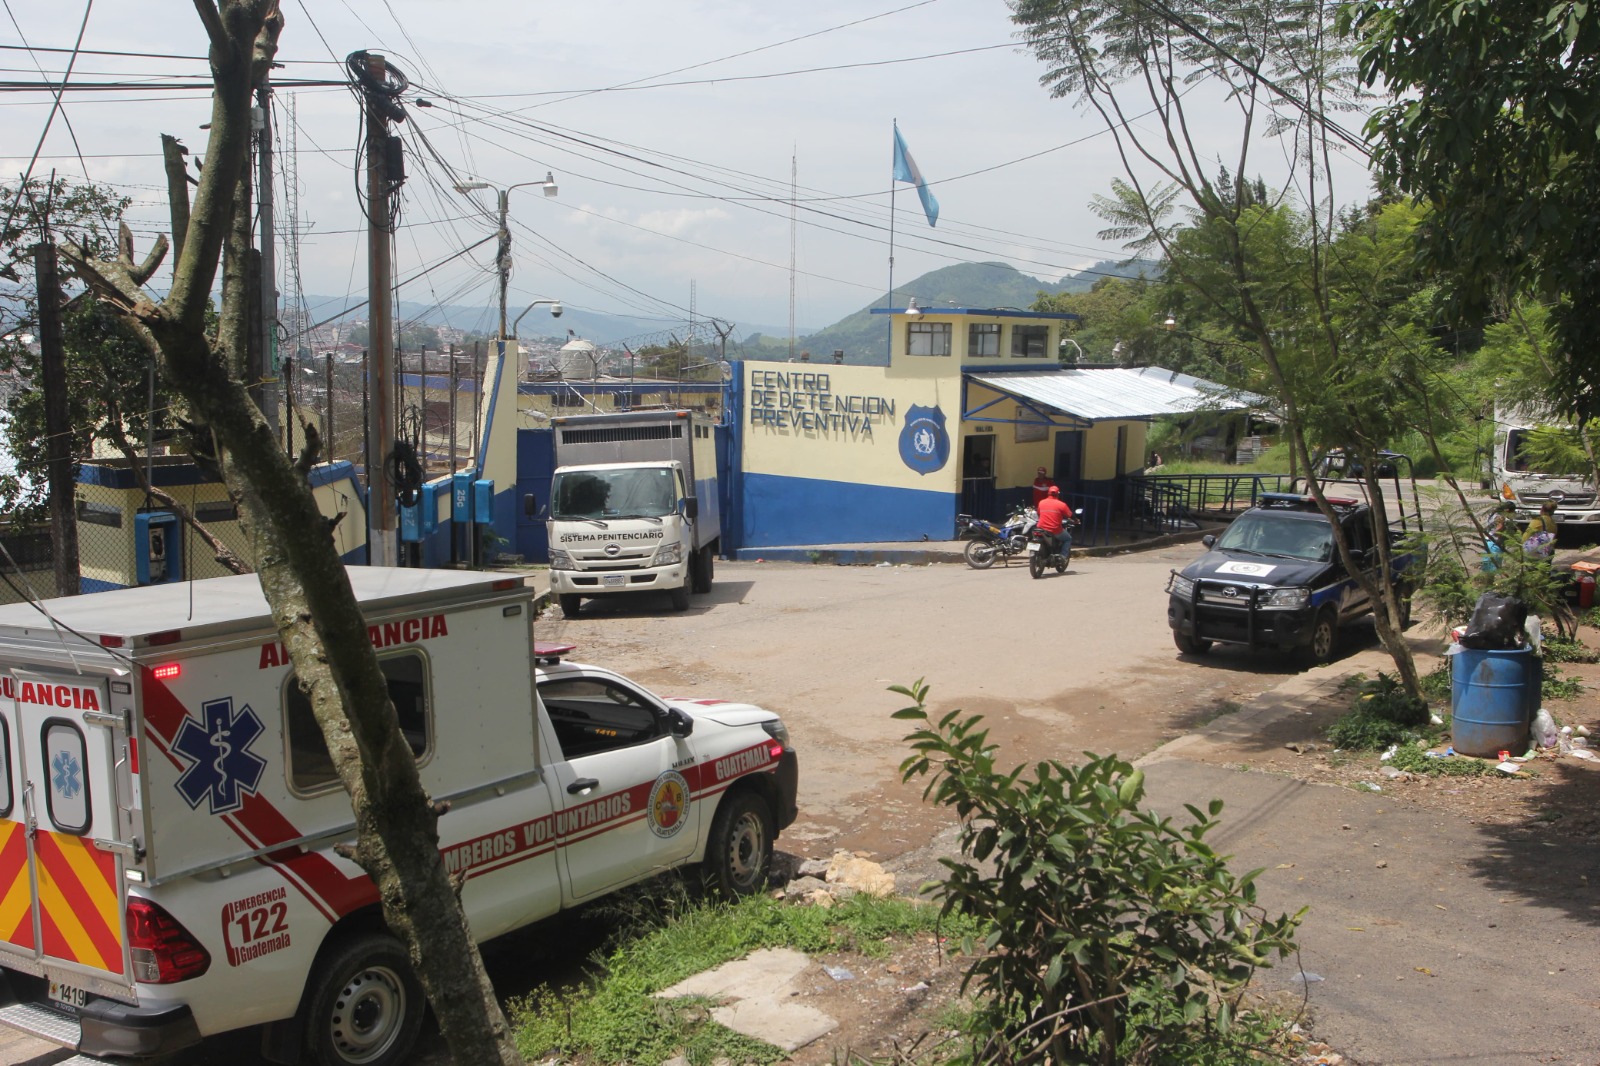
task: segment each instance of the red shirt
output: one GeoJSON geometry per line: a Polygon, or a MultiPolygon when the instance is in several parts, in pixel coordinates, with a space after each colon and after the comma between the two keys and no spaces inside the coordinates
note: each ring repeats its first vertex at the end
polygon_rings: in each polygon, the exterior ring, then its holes
{"type": "Polygon", "coordinates": [[[1037,528],[1052,534],[1059,534],[1071,513],[1070,507],[1058,497],[1047,496],[1037,506],[1038,515],[1037,528]]]}
{"type": "Polygon", "coordinates": [[[1036,509],[1042,500],[1048,495],[1048,489],[1055,484],[1050,478],[1041,476],[1032,483],[1033,505],[1036,509]]]}

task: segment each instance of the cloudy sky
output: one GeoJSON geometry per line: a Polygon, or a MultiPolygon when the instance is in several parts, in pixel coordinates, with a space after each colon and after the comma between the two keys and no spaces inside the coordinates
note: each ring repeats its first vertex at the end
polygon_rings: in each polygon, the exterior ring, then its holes
{"type": "MultiPolygon", "coordinates": [[[[1086,206],[1121,171],[1100,122],[1038,86],[1039,64],[1018,49],[1002,0],[824,0],[798,5],[715,0],[620,0],[567,4],[494,0],[286,0],[273,123],[283,153],[293,139],[300,228],[300,289],[309,295],[365,296],[365,223],[355,191],[359,109],[345,86],[294,86],[294,82],[343,80],[345,56],[359,49],[385,53],[410,78],[405,129],[408,178],[395,254],[403,301],[485,307],[482,318],[454,325],[493,328],[493,243],[439,264],[494,231],[494,192],[457,193],[453,186],[480,181],[500,188],[554,174],[559,196],[524,187],[508,194],[514,239],[513,314],[534,297],[558,297],[570,306],[681,323],[690,310],[782,333],[792,304],[798,329],[819,328],[879,298],[888,284],[891,130],[894,119],[942,206],[938,228],[929,229],[910,185],[896,196],[895,287],[929,270],[961,262],[1003,261],[1045,279],[1124,253],[1095,236],[1102,225],[1086,206]],[[791,226],[791,165],[797,172],[791,226]]],[[[166,226],[158,135],[170,132],[204,153],[206,42],[191,4],[180,0],[12,2],[0,31],[11,84],[61,75],[91,2],[72,84],[120,83],[116,90],[68,92],[33,169],[115,185],[135,200],[130,217],[144,245],[166,226]]],[[[25,169],[51,110],[48,94],[11,91],[0,97],[0,172],[11,182],[25,169]]],[[[1236,156],[1230,122],[1201,133],[1220,159],[1236,156]]],[[[1338,191],[1346,201],[1364,196],[1363,172],[1352,162],[1338,191]]],[[[1280,150],[1258,155],[1269,181],[1280,150]]]]}

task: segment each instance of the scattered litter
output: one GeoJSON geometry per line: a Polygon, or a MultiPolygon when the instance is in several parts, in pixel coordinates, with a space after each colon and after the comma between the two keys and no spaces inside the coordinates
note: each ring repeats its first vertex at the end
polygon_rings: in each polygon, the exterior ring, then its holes
{"type": "Polygon", "coordinates": [[[1282,863],[1278,864],[1277,869],[1289,869],[1294,868],[1296,864],[1292,862],[1287,863],[1282,863]]]}
{"type": "Polygon", "coordinates": [[[1364,788],[1371,792],[1378,793],[1382,791],[1380,786],[1371,782],[1364,782],[1361,783],[1364,788]]]}
{"type": "Polygon", "coordinates": [[[928,990],[930,986],[924,981],[920,981],[914,985],[901,988],[901,992],[909,994],[920,992],[928,990]]]}
{"type": "Polygon", "coordinates": [[[1509,775],[1515,775],[1520,773],[1521,766],[1512,762],[1507,761],[1498,763],[1495,768],[1509,775]]]}
{"type": "Polygon", "coordinates": [[[825,965],[822,967],[829,977],[836,981],[845,981],[855,979],[855,975],[848,968],[825,965]]]}
{"type": "Polygon", "coordinates": [[[1548,710],[1541,707],[1533,719],[1532,728],[1533,741],[1536,746],[1544,748],[1553,747],[1557,742],[1558,733],[1553,718],[1548,710]]]}
{"type": "Polygon", "coordinates": [[[1430,714],[1430,724],[1437,726],[1442,726],[1444,722],[1443,718],[1437,714],[1430,714]]]}
{"type": "Polygon", "coordinates": [[[1582,759],[1586,761],[1593,761],[1597,758],[1594,752],[1586,748],[1575,748],[1569,753],[1574,757],[1582,759]]]}
{"type": "Polygon", "coordinates": [[[1429,968],[1420,966],[1414,967],[1414,971],[1428,976],[1435,976],[1429,968]]]}
{"type": "Polygon", "coordinates": [[[1574,731],[1578,736],[1586,738],[1591,736],[1591,730],[1586,725],[1580,725],[1575,727],[1574,731]]]}
{"type": "Polygon", "coordinates": [[[1375,867],[1379,869],[1387,868],[1388,864],[1387,860],[1380,860],[1376,862],[1375,867]]]}
{"type": "Polygon", "coordinates": [[[1302,971],[1291,976],[1291,983],[1313,983],[1322,982],[1325,980],[1323,976],[1309,971],[1302,971]]]}
{"type": "Polygon", "coordinates": [[[1402,780],[1411,778],[1409,774],[1395,767],[1389,766],[1380,767],[1380,773],[1387,778],[1391,780],[1402,780]]]}
{"type": "Polygon", "coordinates": [[[1380,755],[1380,761],[1386,762],[1392,759],[1398,749],[1398,744],[1392,744],[1387,750],[1380,755]]]}

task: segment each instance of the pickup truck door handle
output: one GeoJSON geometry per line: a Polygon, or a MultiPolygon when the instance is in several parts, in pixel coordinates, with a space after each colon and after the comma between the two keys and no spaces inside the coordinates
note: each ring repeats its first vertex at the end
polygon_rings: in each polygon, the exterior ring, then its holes
{"type": "Polygon", "coordinates": [[[592,778],[578,778],[572,782],[566,787],[566,791],[570,794],[579,794],[599,786],[599,780],[592,778]]]}

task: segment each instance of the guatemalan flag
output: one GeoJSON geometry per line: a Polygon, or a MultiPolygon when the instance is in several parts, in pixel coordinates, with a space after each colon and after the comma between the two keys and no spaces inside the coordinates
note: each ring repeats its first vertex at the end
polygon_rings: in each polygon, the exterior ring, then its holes
{"type": "Polygon", "coordinates": [[[895,123],[893,135],[893,181],[911,183],[915,185],[929,225],[936,226],[939,212],[939,205],[907,148],[895,123]]]}

